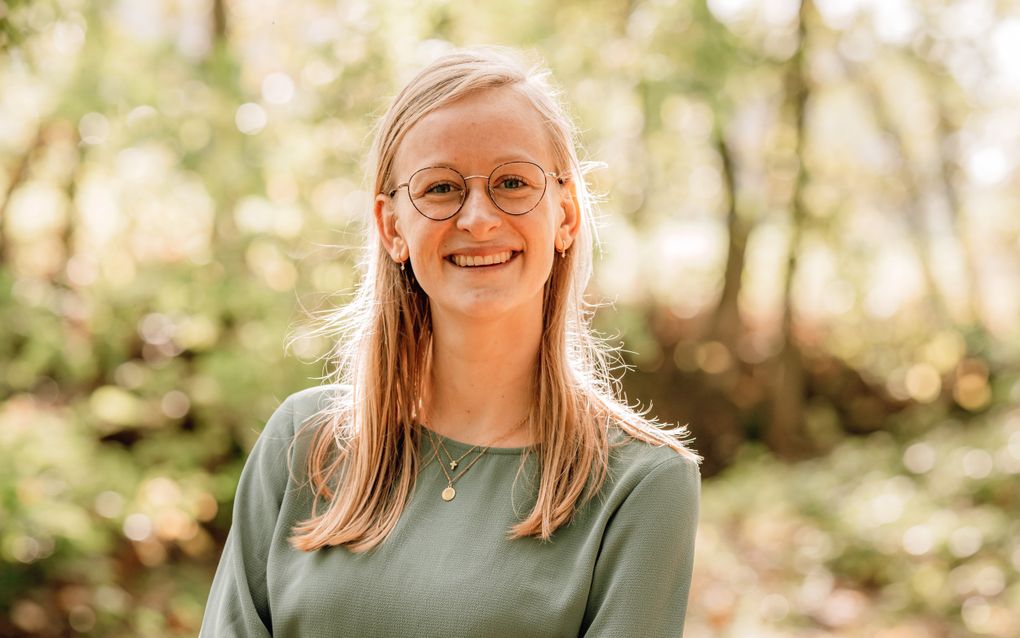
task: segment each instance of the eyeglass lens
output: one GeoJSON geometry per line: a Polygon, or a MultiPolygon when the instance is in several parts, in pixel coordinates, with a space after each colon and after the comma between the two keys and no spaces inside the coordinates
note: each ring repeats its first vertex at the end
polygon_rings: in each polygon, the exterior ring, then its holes
{"type": "MultiPolygon", "coordinates": [[[[527,162],[511,162],[497,167],[488,178],[486,190],[494,204],[501,210],[511,215],[521,215],[531,211],[538,205],[546,189],[546,174],[538,165],[527,162]]],[[[408,191],[413,205],[425,216],[435,220],[448,219],[459,211],[467,195],[467,187],[464,177],[453,169],[442,167],[430,167],[418,171],[411,176],[408,185],[408,191]]]]}

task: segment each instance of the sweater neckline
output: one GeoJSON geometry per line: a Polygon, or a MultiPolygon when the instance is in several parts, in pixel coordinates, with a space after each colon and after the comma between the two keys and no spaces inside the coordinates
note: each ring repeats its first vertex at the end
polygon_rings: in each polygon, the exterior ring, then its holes
{"type": "MultiPolygon", "coordinates": [[[[423,425],[419,424],[418,427],[422,430],[423,440],[429,440],[430,447],[432,444],[428,434],[429,432],[437,439],[449,450],[457,449],[465,452],[477,446],[472,444],[453,439],[432,430],[423,425]]],[[[486,454],[507,455],[520,455],[528,450],[534,451],[533,446],[522,446],[520,447],[490,447],[486,448],[486,454]]]]}

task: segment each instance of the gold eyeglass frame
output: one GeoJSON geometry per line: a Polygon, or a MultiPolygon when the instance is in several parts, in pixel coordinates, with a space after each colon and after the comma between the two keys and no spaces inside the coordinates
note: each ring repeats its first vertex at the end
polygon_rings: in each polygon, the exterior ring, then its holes
{"type": "Polygon", "coordinates": [[[553,177],[562,186],[567,180],[560,174],[545,170],[540,164],[527,160],[512,160],[498,165],[487,175],[474,175],[466,176],[449,166],[429,166],[421,168],[412,173],[408,180],[389,191],[387,195],[391,200],[400,189],[407,188],[408,198],[417,212],[428,219],[435,221],[445,221],[457,215],[463,207],[469,193],[467,180],[479,178],[486,180],[486,193],[491,202],[501,211],[512,216],[520,216],[528,214],[539,205],[548,189],[548,177],[553,177]],[[424,213],[417,205],[409,190],[409,184],[419,172],[439,168],[452,171],[461,177],[464,184],[464,189],[458,207],[448,216],[440,218],[432,217],[424,213]],[[517,213],[508,211],[499,205],[491,188],[491,179],[499,169],[510,164],[529,164],[539,169],[545,178],[541,194],[534,205],[526,211],[517,213]]]}

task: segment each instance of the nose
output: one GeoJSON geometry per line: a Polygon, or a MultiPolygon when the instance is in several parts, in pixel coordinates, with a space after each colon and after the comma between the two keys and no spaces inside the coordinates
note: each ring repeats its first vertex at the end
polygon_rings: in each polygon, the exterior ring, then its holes
{"type": "Polygon", "coordinates": [[[468,187],[464,202],[456,217],[456,225],[458,229],[465,230],[476,236],[483,236],[500,226],[502,222],[502,214],[489,197],[485,183],[476,182],[468,187]]]}

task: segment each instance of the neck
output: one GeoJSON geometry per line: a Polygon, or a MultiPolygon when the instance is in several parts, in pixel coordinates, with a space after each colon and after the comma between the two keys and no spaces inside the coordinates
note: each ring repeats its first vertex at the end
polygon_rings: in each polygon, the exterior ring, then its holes
{"type": "Polygon", "coordinates": [[[498,447],[517,447],[532,443],[528,428],[520,426],[521,419],[527,415],[534,398],[534,375],[538,358],[542,327],[541,307],[528,313],[514,313],[483,320],[454,317],[433,311],[433,334],[426,421],[431,429],[447,437],[470,444],[489,445],[498,440],[498,447]]]}

